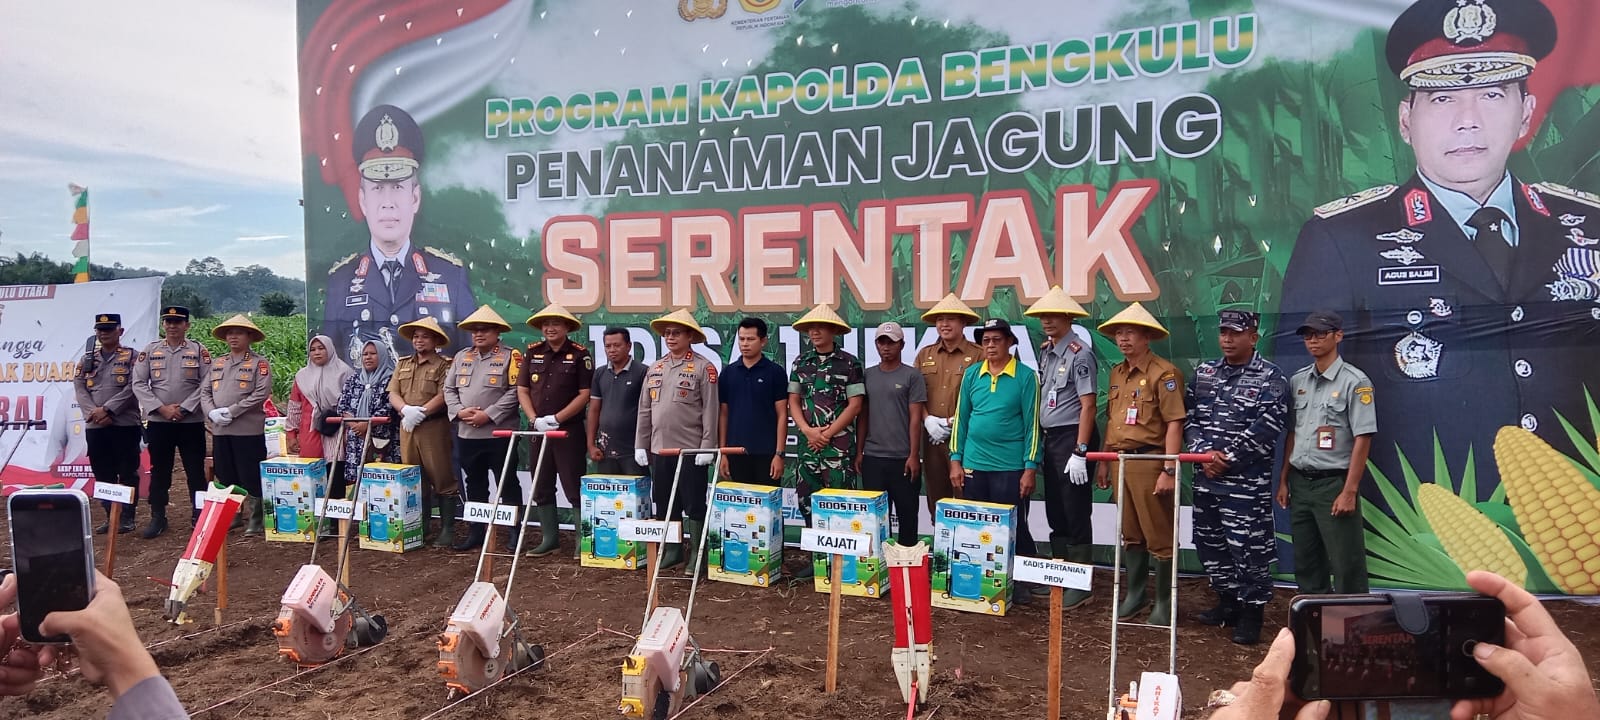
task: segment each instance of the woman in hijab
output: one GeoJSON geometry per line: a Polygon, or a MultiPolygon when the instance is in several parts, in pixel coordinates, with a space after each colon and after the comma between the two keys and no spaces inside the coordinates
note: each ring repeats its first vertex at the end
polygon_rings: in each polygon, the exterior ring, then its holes
{"type": "Polygon", "coordinates": [[[308,344],[308,365],[296,373],[286,417],[290,440],[290,450],[301,457],[335,459],[338,454],[337,427],[326,424],[325,419],[329,414],[336,414],[340,395],[345,379],[353,373],[353,369],[333,352],[333,341],[326,335],[316,335],[308,344]]]}
{"type": "MultiPolygon", "coordinates": [[[[361,351],[361,370],[345,381],[338,404],[338,413],[345,417],[392,417],[393,411],[388,395],[388,386],[396,364],[385,344],[369,340],[361,351]]],[[[365,433],[370,431],[372,435],[369,461],[399,463],[399,443],[395,441],[398,429],[393,422],[380,424],[358,422],[348,424],[340,466],[332,479],[333,498],[345,498],[346,487],[357,484],[365,433]]]]}

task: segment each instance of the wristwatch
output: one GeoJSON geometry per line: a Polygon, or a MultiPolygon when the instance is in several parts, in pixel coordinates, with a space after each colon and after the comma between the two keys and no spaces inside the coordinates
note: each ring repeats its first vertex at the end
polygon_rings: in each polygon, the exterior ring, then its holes
{"type": "Polygon", "coordinates": [[[1178,470],[1178,466],[1174,465],[1164,465],[1163,468],[1163,473],[1171,475],[1176,477],[1178,470]]]}
{"type": "Polygon", "coordinates": [[[1087,454],[1089,447],[1088,445],[1083,443],[1079,443],[1075,448],[1073,452],[1076,455],[1082,456],[1087,454]]]}

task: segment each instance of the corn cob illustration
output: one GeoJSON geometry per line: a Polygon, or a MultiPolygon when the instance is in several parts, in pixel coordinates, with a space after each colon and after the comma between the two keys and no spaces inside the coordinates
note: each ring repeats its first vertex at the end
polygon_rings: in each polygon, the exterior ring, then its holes
{"type": "Polygon", "coordinates": [[[1600,594],[1600,493],[1568,459],[1532,433],[1520,427],[1508,426],[1499,429],[1494,445],[1495,458],[1509,502],[1525,540],[1552,580],[1567,594],[1600,594]]]}
{"type": "Polygon", "coordinates": [[[1499,526],[1476,508],[1451,491],[1439,485],[1430,483],[1419,485],[1417,503],[1449,557],[1465,572],[1475,569],[1489,570],[1506,578],[1520,587],[1526,587],[1527,569],[1516,550],[1499,526]]]}

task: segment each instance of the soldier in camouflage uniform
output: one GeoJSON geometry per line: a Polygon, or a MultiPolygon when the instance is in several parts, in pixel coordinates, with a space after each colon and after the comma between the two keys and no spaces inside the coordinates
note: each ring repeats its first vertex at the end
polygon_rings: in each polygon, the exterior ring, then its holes
{"type": "Polygon", "coordinates": [[[1219,343],[1224,357],[1198,365],[1186,391],[1185,444],[1189,452],[1210,454],[1211,458],[1194,477],[1193,538],[1219,604],[1194,618],[1203,624],[1215,626],[1236,625],[1231,639],[1238,644],[1258,643],[1264,606],[1272,599],[1272,579],[1268,568],[1275,555],[1272,512],[1272,471],[1276,450],[1288,423],[1288,380],[1275,363],[1264,360],[1256,351],[1260,315],[1253,312],[1227,309],[1219,311],[1219,343]]]}
{"type": "Polygon", "coordinates": [[[812,346],[797,359],[790,376],[789,389],[790,414],[805,441],[799,446],[796,485],[799,508],[809,524],[809,496],[812,491],[824,488],[861,489],[861,479],[851,464],[856,452],[855,420],[864,404],[865,378],[863,365],[856,357],[838,347],[836,338],[851,328],[827,305],[819,305],[792,325],[796,330],[810,339],[812,346]]]}

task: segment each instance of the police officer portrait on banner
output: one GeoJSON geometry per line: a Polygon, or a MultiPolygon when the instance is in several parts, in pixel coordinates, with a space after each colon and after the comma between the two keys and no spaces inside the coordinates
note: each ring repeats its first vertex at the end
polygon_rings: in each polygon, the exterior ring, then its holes
{"type": "Polygon", "coordinates": [[[367,112],[354,129],[353,150],[359,171],[358,208],[351,209],[364,218],[369,234],[368,246],[337,261],[330,270],[326,288],[322,334],[333,338],[340,354],[351,362],[359,362],[359,352],[367,340],[379,340],[399,358],[406,343],[396,339],[401,323],[433,316],[451,333],[452,344],[460,348],[470,345],[455,324],[477,307],[462,260],[446,251],[419,243],[418,218],[422,203],[423,136],[420,127],[407,112],[391,105],[380,105],[367,112]]]}
{"type": "MultiPolygon", "coordinates": [[[[1500,427],[1521,426],[1563,449],[1572,449],[1557,417],[1579,424],[1588,417],[1584,391],[1600,392],[1600,365],[1590,360],[1600,332],[1600,197],[1550,182],[1531,182],[1510,172],[1512,154],[1537,129],[1530,125],[1537,103],[1554,101],[1529,94],[1528,79],[1557,43],[1556,19],[1540,0],[1418,0],[1397,17],[1384,48],[1388,64],[1404,87],[1397,109],[1397,134],[1415,156],[1415,171],[1403,184],[1374,187],[1320,206],[1302,228],[1285,273],[1280,311],[1286,318],[1325,308],[1346,316],[1346,353],[1353,363],[1368,370],[1379,393],[1390,399],[1379,410],[1388,438],[1373,445],[1373,460],[1382,468],[1397,469],[1396,446],[1413,464],[1434,456],[1436,441],[1448,463],[1458,468],[1472,451],[1479,480],[1498,478],[1491,446],[1500,427]]],[[[1280,330],[1274,356],[1294,365],[1303,364],[1300,338],[1280,330]]]]}

